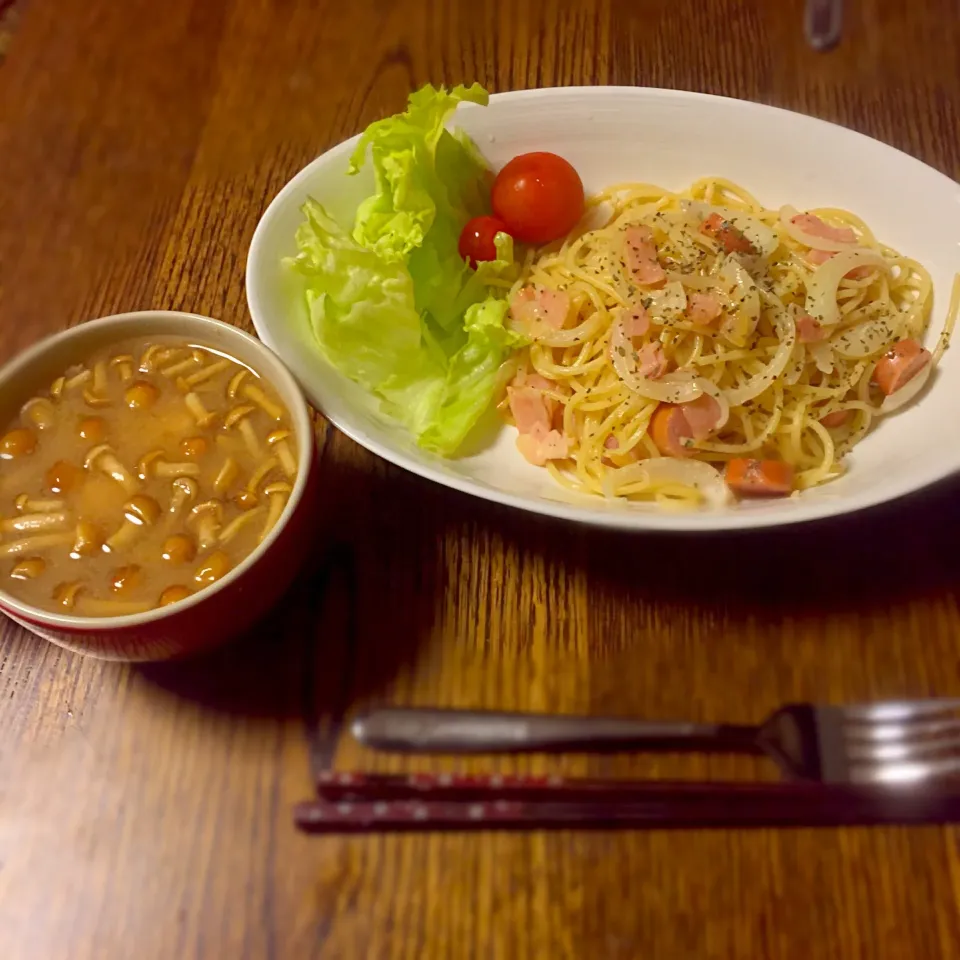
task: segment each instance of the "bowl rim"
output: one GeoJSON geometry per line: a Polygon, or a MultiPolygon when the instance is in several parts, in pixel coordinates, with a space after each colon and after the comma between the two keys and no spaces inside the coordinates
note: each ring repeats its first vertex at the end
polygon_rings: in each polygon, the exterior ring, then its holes
{"type": "Polygon", "coordinates": [[[212,598],[238,580],[262,558],[280,535],[299,505],[305,491],[314,455],[315,443],[310,407],[298,382],[275,352],[255,337],[231,324],[197,313],[168,310],[142,310],[109,315],[80,323],[46,337],[25,349],[0,368],[0,390],[15,383],[20,375],[47,352],[72,340],[80,340],[103,328],[132,326],[146,319],[187,321],[197,329],[197,340],[204,340],[203,331],[214,330],[241,341],[276,370],[268,374],[258,367],[258,372],[294,401],[288,405],[291,423],[298,437],[298,471],[284,511],[267,537],[221,579],[181,601],[140,613],[111,617],[84,617],[52,612],[23,602],[0,587],[0,610],[29,620],[40,626],[77,633],[115,632],[147,625],[182,614],[212,598]]]}
{"type": "MultiPolygon", "coordinates": [[[[688,514],[579,506],[576,496],[565,500],[559,487],[557,499],[533,498],[488,486],[469,477],[448,473],[429,463],[416,460],[405,451],[381,441],[329,411],[312,389],[305,388],[312,402],[333,425],[357,443],[396,466],[432,482],[490,502],[530,513],[632,534],[641,533],[705,534],[739,532],[794,526],[857,513],[913,495],[960,472],[960,451],[892,489],[864,492],[853,501],[838,495],[802,501],[791,511],[756,510],[745,507],[695,511],[688,514]]],[[[735,107],[761,115],[778,114],[809,126],[812,131],[841,130],[844,136],[897,156],[958,191],[958,183],[939,170],[903,150],[846,126],[796,111],[764,103],[682,89],[617,85],[575,85],[511,90],[490,94],[490,107],[499,102],[548,99],[560,96],[627,99],[656,98],[714,103],[721,109],[735,107]]],[[[351,152],[362,136],[361,132],[332,145],[294,174],[273,197],[256,225],[248,250],[245,283],[249,313],[259,338],[276,352],[276,342],[264,319],[270,313],[258,274],[258,262],[264,258],[265,236],[273,221],[323,164],[351,152]]],[[[467,112],[484,108],[467,102],[460,107],[467,112]]]]}

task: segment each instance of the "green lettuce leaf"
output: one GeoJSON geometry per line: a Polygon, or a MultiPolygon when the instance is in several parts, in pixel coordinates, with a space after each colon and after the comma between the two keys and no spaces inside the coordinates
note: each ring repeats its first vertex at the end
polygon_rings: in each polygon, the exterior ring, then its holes
{"type": "Polygon", "coordinates": [[[471,141],[463,133],[446,131],[445,124],[460,102],[487,103],[487,93],[477,84],[448,91],[427,86],[411,96],[407,112],[373,123],[362,136],[350,164],[355,174],[369,156],[375,175],[376,191],[359,206],[351,236],[312,198],[303,207],[305,219],[297,231],[298,254],[290,263],[304,277],[311,324],[320,348],[333,365],[381,398],[384,411],[404,423],[422,446],[445,455],[453,454],[494,398],[498,370],[507,353],[523,341],[506,327],[507,304],[504,295],[516,271],[511,238],[497,235],[498,258],[473,270],[458,256],[459,234],[468,219],[485,211],[491,173],[471,141]]]}
{"type": "Polygon", "coordinates": [[[353,234],[358,243],[371,248],[389,260],[401,260],[425,245],[433,248],[444,261],[453,253],[459,267],[464,266],[457,255],[457,240],[465,220],[486,210],[484,183],[490,177],[487,166],[468,137],[448,132],[444,125],[460,103],[466,101],[486,105],[489,95],[477,83],[470,87],[458,86],[449,92],[428,85],[410,96],[406,112],[372,123],[362,135],[350,160],[350,173],[359,172],[369,151],[376,182],[376,193],[359,205],[353,234]]]}
{"type": "Polygon", "coordinates": [[[449,132],[444,125],[462,101],[486,105],[489,95],[476,83],[469,88],[458,86],[449,92],[426,87],[411,95],[407,112],[374,123],[363,133],[351,159],[351,172],[359,172],[369,151],[377,186],[375,194],[359,205],[353,235],[356,240],[390,260],[405,260],[415,283],[416,308],[429,314],[431,321],[445,331],[462,321],[462,311],[455,313],[450,308],[471,270],[458,255],[458,237],[467,220],[486,211],[490,182],[488,167],[467,136],[449,132]]]}
{"type": "Polygon", "coordinates": [[[307,280],[306,295],[314,332],[328,359],[349,377],[373,389],[385,383],[399,367],[408,373],[425,366],[430,356],[422,349],[421,318],[413,306],[412,279],[402,263],[389,263],[373,251],[358,244],[330,217],[319,203],[311,199],[302,207],[306,219],[298,229],[296,239],[300,251],[292,264],[307,280]]]}
{"type": "Polygon", "coordinates": [[[451,358],[443,388],[437,399],[436,411],[432,421],[418,438],[424,447],[442,453],[456,450],[491,402],[497,381],[498,372],[506,351],[523,343],[522,338],[505,327],[504,323],[508,305],[504,299],[489,297],[480,303],[473,304],[466,312],[465,325],[468,336],[467,343],[451,358]]]}

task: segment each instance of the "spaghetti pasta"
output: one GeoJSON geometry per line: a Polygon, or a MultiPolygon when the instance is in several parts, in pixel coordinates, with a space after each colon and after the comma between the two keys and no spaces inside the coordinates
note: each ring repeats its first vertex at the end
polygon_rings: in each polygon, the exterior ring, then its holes
{"type": "Polygon", "coordinates": [[[580,492],[660,503],[671,508],[694,507],[717,499],[717,485],[706,482],[734,458],[774,459],[789,465],[793,481],[786,493],[819,485],[843,474],[843,457],[896,402],[906,377],[928,377],[946,348],[960,308],[960,277],[955,288],[944,331],[934,353],[900,346],[921,339],[929,323],[933,292],[931,277],[922,265],[879,242],[861,219],[841,209],[767,209],[738,184],[710,176],[677,193],[649,184],[618,184],[591,198],[582,223],[560,242],[528,253],[511,294],[511,317],[531,341],[512,362],[517,372],[499,407],[521,431],[520,448],[532,462],[546,466],[558,483],[580,492]],[[884,373],[894,355],[906,373],[884,373]]]}

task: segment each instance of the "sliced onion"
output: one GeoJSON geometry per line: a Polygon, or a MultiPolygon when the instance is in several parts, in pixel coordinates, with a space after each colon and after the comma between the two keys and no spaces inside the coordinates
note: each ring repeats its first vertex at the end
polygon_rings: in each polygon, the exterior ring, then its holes
{"type": "Polygon", "coordinates": [[[802,375],[806,365],[806,354],[804,349],[804,345],[798,342],[791,353],[785,372],[783,379],[783,383],[788,386],[796,385],[802,375]]]}
{"type": "Polygon", "coordinates": [[[761,256],[768,257],[776,250],[780,243],[779,237],[774,229],[759,219],[745,212],[721,206],[713,206],[701,201],[687,201],[685,207],[704,219],[713,213],[717,213],[736,227],[758,252],[761,256]]]}
{"type": "Polygon", "coordinates": [[[744,301],[739,309],[746,314],[754,325],[759,318],[760,304],[759,287],[738,259],[734,256],[728,256],[718,269],[718,275],[728,284],[732,291],[735,287],[738,294],[737,299],[744,301]]]}
{"type": "Polygon", "coordinates": [[[829,341],[817,341],[806,345],[809,353],[813,358],[818,370],[822,373],[828,375],[832,373],[834,369],[833,349],[829,341]]]}
{"type": "Polygon", "coordinates": [[[669,375],[659,380],[654,380],[641,376],[637,371],[633,357],[634,349],[632,343],[626,336],[620,322],[616,321],[612,326],[611,341],[611,357],[615,370],[622,381],[636,394],[645,398],[670,403],[682,403],[697,399],[703,392],[694,380],[669,375]]]}
{"type": "MultiPolygon", "coordinates": [[[[705,248],[712,249],[714,243],[699,232],[700,221],[691,211],[663,211],[654,216],[650,222],[655,228],[665,236],[666,242],[678,252],[680,257],[687,260],[700,257],[705,248]]],[[[669,280],[681,278],[668,276],[669,280]]]]}
{"type": "Polygon", "coordinates": [[[638,482],[648,482],[658,485],[674,483],[694,488],[710,506],[720,506],[730,502],[731,495],[721,473],[711,465],[699,460],[659,457],[645,460],[610,472],[609,489],[615,492],[619,487],[638,482]]]}
{"type": "Polygon", "coordinates": [[[756,329],[760,313],[760,300],[758,286],[737,258],[731,255],[722,262],[717,274],[726,290],[728,297],[733,301],[731,305],[732,313],[723,323],[723,332],[733,342],[739,346],[743,346],[756,329]]]}
{"type": "Polygon", "coordinates": [[[807,233],[793,223],[792,219],[801,214],[793,207],[788,205],[781,208],[779,221],[781,226],[788,235],[799,243],[810,248],[828,251],[838,251],[849,250],[851,246],[851,241],[840,241],[822,237],[807,233]]]}
{"type": "Polygon", "coordinates": [[[682,208],[678,210],[662,210],[655,213],[651,218],[653,226],[657,227],[662,231],[671,235],[677,230],[696,230],[700,224],[690,210],[682,208]]]}
{"type": "Polygon", "coordinates": [[[892,328],[890,320],[883,318],[873,318],[847,329],[832,339],[832,346],[839,355],[849,358],[860,359],[874,355],[893,343],[897,338],[897,334],[892,328]]]}
{"type": "Polygon", "coordinates": [[[686,288],[696,290],[716,290],[719,286],[717,276],[706,276],[699,274],[685,274],[675,271],[667,271],[667,280],[671,283],[679,283],[686,288]]]}
{"type": "Polygon", "coordinates": [[[642,223],[649,227],[651,219],[659,213],[657,201],[643,204],[632,205],[621,211],[608,225],[616,230],[622,230],[633,224],[642,223]]]}
{"type": "Polygon", "coordinates": [[[881,255],[871,250],[855,249],[837,254],[813,271],[807,283],[806,312],[817,319],[821,324],[829,326],[834,325],[840,321],[841,317],[837,301],[838,288],[841,281],[848,272],[858,266],[871,266],[889,272],[890,267],[881,255]]]}
{"type": "Polygon", "coordinates": [[[893,412],[911,401],[923,390],[933,371],[934,365],[928,361],[904,386],[887,396],[879,407],[879,413],[885,415],[893,412]]]}
{"type": "Polygon", "coordinates": [[[662,289],[653,292],[650,296],[651,305],[647,309],[654,322],[667,323],[682,318],[687,307],[687,298],[682,283],[675,281],[667,283],[662,289]]]}
{"type": "Polygon", "coordinates": [[[696,371],[689,367],[680,367],[664,375],[663,380],[668,382],[679,383],[687,383],[692,382],[698,379],[696,371]]]}
{"type": "Polygon", "coordinates": [[[513,381],[524,373],[524,368],[516,352],[502,362],[495,375],[493,395],[495,403],[498,404],[505,398],[507,386],[513,381]]]}
{"type": "Polygon", "coordinates": [[[726,391],[727,402],[732,406],[737,406],[755,398],[763,392],[781,376],[790,358],[796,342],[796,329],[793,317],[788,311],[778,306],[772,308],[774,316],[774,325],[781,341],[774,355],[764,369],[741,387],[726,391]]]}

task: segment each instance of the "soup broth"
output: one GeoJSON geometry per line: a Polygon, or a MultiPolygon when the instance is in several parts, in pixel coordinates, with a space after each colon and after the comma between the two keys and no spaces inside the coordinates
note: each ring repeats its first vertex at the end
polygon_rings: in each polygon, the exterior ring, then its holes
{"type": "Polygon", "coordinates": [[[297,446],[287,411],[270,385],[252,369],[210,347],[157,337],[124,341],[98,351],[57,378],[47,390],[26,399],[15,419],[0,426],[0,585],[14,597],[41,608],[83,616],[113,616],[135,613],[177,602],[217,581],[251,552],[276,525],[289,498],[297,471],[297,446]]]}

